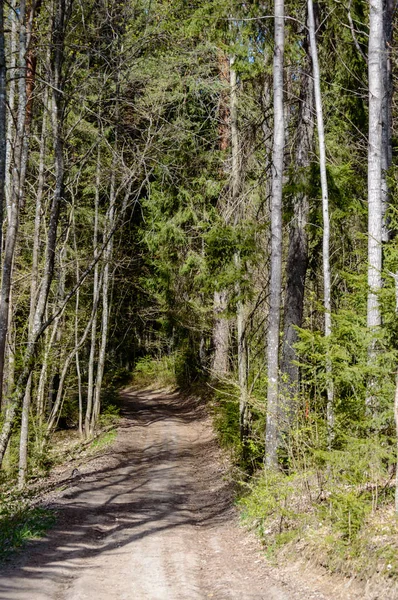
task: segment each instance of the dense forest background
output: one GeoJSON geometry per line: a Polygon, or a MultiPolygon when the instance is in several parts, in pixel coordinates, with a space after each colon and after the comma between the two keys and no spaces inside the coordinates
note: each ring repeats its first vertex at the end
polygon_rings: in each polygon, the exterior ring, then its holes
{"type": "Polygon", "coordinates": [[[397,106],[393,92],[398,66],[394,35],[397,19],[394,0],[326,0],[316,4],[277,0],[272,6],[262,2],[107,0],[15,0],[0,3],[0,199],[2,276],[0,298],[0,396],[2,411],[0,458],[5,478],[18,477],[20,486],[45,465],[56,429],[76,427],[88,439],[94,435],[103,409],[110,412],[109,390],[128,380],[134,368],[140,382],[178,385],[211,397],[221,441],[231,447],[245,493],[243,509],[277,544],[299,538],[317,522],[319,553],[326,563],[330,548],[338,544],[340,569],[376,547],[381,570],[398,575],[391,545],[377,546],[375,540],[395,531],[394,485],[396,473],[398,402],[397,363],[398,272],[396,162],[397,106]]]}

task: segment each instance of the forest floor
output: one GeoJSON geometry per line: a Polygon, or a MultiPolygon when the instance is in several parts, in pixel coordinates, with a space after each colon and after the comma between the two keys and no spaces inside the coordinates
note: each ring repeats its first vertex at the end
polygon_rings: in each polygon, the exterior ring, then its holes
{"type": "Polygon", "coordinates": [[[197,401],[181,397],[177,392],[125,390],[123,394],[123,410],[116,441],[99,456],[83,459],[72,476],[71,471],[75,465],[66,465],[41,498],[42,503],[57,510],[57,524],[42,539],[30,542],[26,548],[0,568],[0,600],[180,600],[203,599],[329,600],[365,598],[365,594],[347,583],[297,563],[287,568],[273,566],[266,559],[256,538],[239,526],[237,510],[233,507],[233,490],[228,475],[230,468],[226,457],[218,446],[209,416],[197,401]]]}

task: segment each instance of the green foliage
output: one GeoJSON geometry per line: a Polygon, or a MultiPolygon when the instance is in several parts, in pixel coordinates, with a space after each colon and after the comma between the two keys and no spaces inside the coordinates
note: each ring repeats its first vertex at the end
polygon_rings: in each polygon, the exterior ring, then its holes
{"type": "Polygon", "coordinates": [[[20,549],[30,540],[39,538],[45,535],[46,531],[54,525],[56,518],[54,511],[41,507],[32,507],[26,500],[19,498],[10,500],[10,499],[3,499],[0,505],[0,561],[10,558],[13,552],[20,549]]]}
{"type": "Polygon", "coordinates": [[[158,359],[148,356],[139,359],[134,368],[132,381],[133,385],[141,386],[160,387],[173,387],[176,385],[175,362],[175,355],[170,356],[164,356],[158,359]]]}
{"type": "Polygon", "coordinates": [[[93,451],[99,451],[104,449],[113,444],[114,441],[116,440],[117,434],[116,430],[112,430],[104,433],[98,436],[92,443],[90,447],[93,451]]]}
{"type": "Polygon", "coordinates": [[[241,445],[239,427],[239,399],[236,388],[232,386],[223,385],[218,387],[215,391],[212,405],[214,417],[214,423],[221,445],[231,449],[238,454],[241,452],[241,445]]]}
{"type": "Polygon", "coordinates": [[[108,427],[115,424],[120,418],[120,407],[113,404],[107,404],[102,407],[101,413],[98,422],[100,428],[104,427],[108,427]]]}

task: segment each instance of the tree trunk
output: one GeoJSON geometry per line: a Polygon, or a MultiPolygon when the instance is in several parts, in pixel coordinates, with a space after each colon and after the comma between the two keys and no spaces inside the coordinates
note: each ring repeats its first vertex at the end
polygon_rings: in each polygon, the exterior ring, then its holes
{"type": "Polygon", "coordinates": [[[7,91],[6,90],[6,64],[5,47],[4,24],[4,0],[0,0],[0,263],[1,265],[2,242],[2,232],[4,216],[5,194],[6,166],[7,151],[6,134],[7,91]]]}
{"type": "MultiPolygon", "coordinates": [[[[329,338],[332,332],[331,309],[331,282],[330,259],[330,229],[328,192],[325,143],[320,77],[320,73],[316,41],[314,13],[312,0],[308,0],[308,16],[310,43],[313,68],[315,103],[316,107],[320,173],[322,196],[323,232],[323,269],[325,325],[325,337],[329,338]]],[[[327,416],[328,437],[329,447],[331,445],[334,433],[334,397],[331,362],[329,347],[327,345],[326,356],[327,416]]]]}
{"type": "Polygon", "coordinates": [[[90,318],[82,335],[66,358],[60,375],[57,387],[55,400],[48,420],[47,429],[47,435],[49,435],[58,421],[62,406],[63,398],[63,392],[65,380],[72,362],[85,342],[91,329],[92,322],[94,314],[97,312],[97,305],[93,304],[92,313],[90,318]]]}
{"type": "MultiPolygon", "coordinates": [[[[382,143],[383,139],[382,124],[384,85],[383,67],[385,48],[383,42],[384,23],[383,14],[383,0],[369,0],[370,16],[369,42],[368,57],[369,107],[368,171],[368,281],[367,324],[371,332],[375,333],[381,324],[381,317],[378,296],[382,286],[382,246],[383,212],[382,171],[382,143]]],[[[374,381],[371,377],[368,387],[366,402],[369,408],[374,408],[374,381]]],[[[370,365],[374,362],[376,353],[376,339],[372,340],[368,352],[370,365]]]]}
{"type": "Polygon", "coordinates": [[[213,377],[221,379],[229,372],[229,321],[223,314],[227,308],[227,292],[224,290],[214,292],[214,301],[213,308],[215,319],[213,329],[213,346],[214,350],[211,369],[213,377]]]}
{"type": "MultiPolygon", "coordinates": [[[[238,115],[237,77],[234,65],[235,59],[231,56],[229,73],[230,77],[230,118],[231,140],[231,156],[232,160],[231,171],[231,188],[232,210],[235,216],[234,223],[235,227],[238,226],[242,218],[244,209],[241,204],[240,194],[242,185],[241,176],[242,176],[239,138],[238,115]]],[[[243,300],[241,296],[241,287],[238,281],[236,285],[237,303],[237,313],[236,317],[237,335],[238,378],[240,393],[239,408],[240,420],[240,437],[244,448],[245,448],[249,431],[249,424],[250,418],[248,402],[247,354],[246,327],[246,308],[243,300]]],[[[235,265],[238,271],[241,269],[241,259],[240,252],[236,251],[234,257],[235,265]]]]}
{"type": "MultiPolygon", "coordinates": [[[[88,374],[87,397],[85,421],[84,430],[87,438],[90,434],[90,424],[94,399],[94,375],[95,359],[97,336],[97,313],[95,313],[93,319],[92,324],[90,346],[90,351],[88,365],[88,374]]],[[[98,146],[96,178],[94,217],[93,248],[94,261],[97,257],[98,249],[98,221],[99,199],[100,175],[101,170],[100,157],[100,149],[98,146]]],[[[99,280],[99,264],[97,262],[94,268],[93,293],[93,303],[97,305],[100,291],[99,280]]]]}
{"type": "Polygon", "coordinates": [[[392,64],[393,21],[394,5],[393,0],[384,0],[384,22],[383,26],[384,34],[382,58],[383,84],[382,109],[382,143],[381,160],[382,212],[382,241],[385,242],[389,241],[390,236],[388,219],[386,214],[390,201],[390,193],[388,181],[388,173],[392,165],[392,97],[393,93],[392,64]]]}
{"type": "Polygon", "coordinates": [[[273,74],[274,108],[274,125],[271,204],[271,253],[270,276],[270,300],[268,320],[267,369],[268,384],[267,389],[267,415],[265,445],[265,467],[270,468],[276,468],[278,463],[278,433],[279,391],[278,386],[279,364],[279,344],[282,271],[282,203],[285,129],[284,118],[284,45],[285,38],[284,25],[284,0],[275,0],[274,11],[275,20],[273,74]]]}
{"type": "MultiPolygon", "coordinates": [[[[229,371],[229,342],[230,326],[229,321],[225,314],[228,304],[228,295],[226,290],[215,290],[214,295],[213,306],[214,320],[212,336],[213,355],[211,366],[211,373],[214,378],[219,379],[223,379],[229,371]]],[[[224,152],[228,149],[230,142],[230,104],[227,86],[221,93],[219,107],[219,125],[218,129],[219,137],[219,149],[224,152]]],[[[230,86],[229,63],[227,55],[220,50],[218,59],[219,73],[219,77],[222,84],[230,86]]],[[[221,200],[219,209],[221,217],[226,221],[226,208],[225,201],[221,200]]],[[[222,173],[225,174],[225,168],[222,173]]]]}
{"type": "Polygon", "coordinates": [[[19,222],[19,213],[22,191],[23,153],[24,143],[26,108],[26,87],[25,74],[26,62],[25,58],[26,50],[26,25],[25,21],[26,5],[25,0],[21,0],[19,10],[19,25],[18,86],[18,113],[12,167],[11,202],[9,220],[6,234],[1,291],[0,296],[0,405],[2,405],[5,353],[8,325],[9,306],[15,247],[17,238],[19,222]]]}
{"type": "Polygon", "coordinates": [[[299,381],[299,369],[297,365],[297,355],[294,345],[298,339],[296,327],[301,327],[303,314],[305,284],[308,260],[308,237],[307,232],[309,209],[309,199],[305,189],[308,184],[310,176],[309,172],[314,148],[314,122],[313,118],[314,106],[314,94],[309,53],[309,42],[307,34],[304,44],[307,54],[306,60],[301,73],[299,111],[296,135],[295,156],[295,167],[294,175],[302,189],[298,192],[293,201],[293,217],[290,224],[288,252],[286,268],[286,283],[284,313],[284,329],[281,364],[281,380],[283,388],[283,399],[284,407],[281,411],[282,416],[285,415],[286,422],[281,424],[284,429],[288,429],[295,412],[299,381]]]}
{"type": "MultiPolygon", "coordinates": [[[[83,438],[83,396],[82,381],[80,365],[79,353],[77,350],[75,358],[77,379],[78,385],[78,424],[79,436],[83,438]]],[[[75,347],[78,348],[78,328],[79,322],[78,317],[80,301],[80,290],[78,289],[76,293],[75,318],[75,347]]],[[[74,248],[76,259],[76,281],[78,282],[80,278],[80,274],[76,233],[75,220],[73,217],[74,246],[74,248]]]]}
{"type": "MultiPolygon", "coordinates": [[[[98,359],[93,408],[90,425],[90,437],[94,434],[95,427],[100,413],[100,402],[103,377],[104,373],[109,323],[109,306],[110,266],[113,250],[113,239],[111,239],[104,253],[104,267],[102,287],[102,322],[100,344],[98,355],[98,359]]],[[[116,215],[115,202],[116,202],[115,175],[114,169],[111,180],[110,203],[108,217],[108,226],[106,230],[106,234],[114,229],[116,215]]]]}
{"type": "MultiPolygon", "coordinates": [[[[11,220],[11,207],[12,185],[12,173],[11,173],[13,161],[13,142],[15,126],[17,119],[15,115],[15,95],[17,78],[12,77],[9,83],[8,94],[7,128],[6,141],[6,162],[5,185],[6,215],[8,224],[11,220]]],[[[17,66],[17,56],[18,46],[17,39],[18,35],[17,28],[17,19],[16,0],[11,0],[9,15],[8,17],[11,24],[10,57],[9,66],[9,71],[15,74],[17,66]]]]}
{"type": "MultiPolygon", "coordinates": [[[[36,200],[32,257],[32,267],[30,293],[30,307],[28,325],[28,336],[30,340],[32,335],[39,274],[39,259],[41,222],[42,202],[45,178],[45,160],[47,125],[47,119],[46,112],[48,108],[48,88],[45,92],[43,119],[40,143],[39,172],[38,179],[38,187],[36,195],[36,200]]],[[[22,419],[20,437],[19,466],[19,486],[22,487],[25,485],[28,460],[29,412],[31,400],[32,384],[32,377],[30,376],[25,393],[22,410],[22,419]]],[[[30,107],[30,119],[33,111],[30,107]]]]}

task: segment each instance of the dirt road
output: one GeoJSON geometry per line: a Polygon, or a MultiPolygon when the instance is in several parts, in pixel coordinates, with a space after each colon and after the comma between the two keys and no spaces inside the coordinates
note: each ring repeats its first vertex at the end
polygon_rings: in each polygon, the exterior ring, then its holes
{"type": "Polygon", "coordinates": [[[277,600],[320,600],[326,598],[317,591],[302,590],[273,578],[252,538],[237,525],[237,517],[225,477],[225,469],[210,426],[203,410],[172,392],[131,392],[124,393],[125,408],[117,440],[106,456],[83,465],[70,486],[55,500],[59,515],[57,526],[44,539],[30,544],[26,551],[0,572],[0,598],[6,600],[185,600],[206,598],[240,600],[256,599],[277,600]]]}

